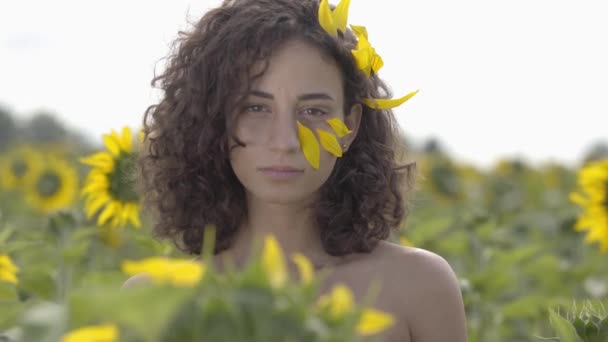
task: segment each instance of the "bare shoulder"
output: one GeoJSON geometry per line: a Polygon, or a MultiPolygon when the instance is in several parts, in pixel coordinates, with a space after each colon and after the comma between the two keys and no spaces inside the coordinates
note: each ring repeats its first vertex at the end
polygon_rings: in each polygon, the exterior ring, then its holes
{"type": "Polygon", "coordinates": [[[125,281],[121,287],[121,289],[124,289],[131,288],[139,286],[150,283],[152,280],[148,274],[144,273],[141,273],[134,275],[125,281]]]}
{"type": "Polygon", "coordinates": [[[381,242],[370,256],[371,263],[381,267],[387,286],[383,288],[394,300],[395,305],[402,305],[399,311],[408,323],[409,331],[413,341],[466,341],[466,321],[463,301],[458,278],[450,265],[444,258],[437,254],[420,248],[406,247],[387,242],[381,242]]]}

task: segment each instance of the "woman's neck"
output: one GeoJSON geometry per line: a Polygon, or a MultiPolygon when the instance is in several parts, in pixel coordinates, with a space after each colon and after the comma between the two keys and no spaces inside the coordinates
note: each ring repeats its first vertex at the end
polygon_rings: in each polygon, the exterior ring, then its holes
{"type": "Polygon", "coordinates": [[[248,213],[239,227],[232,245],[226,254],[237,265],[244,265],[251,254],[251,248],[254,242],[261,243],[266,235],[272,234],[278,241],[287,259],[294,253],[301,253],[310,259],[313,264],[319,268],[334,264],[339,258],[331,256],[325,252],[320,237],[318,226],[315,222],[311,206],[306,204],[285,204],[269,203],[253,200],[248,200],[248,213]]]}

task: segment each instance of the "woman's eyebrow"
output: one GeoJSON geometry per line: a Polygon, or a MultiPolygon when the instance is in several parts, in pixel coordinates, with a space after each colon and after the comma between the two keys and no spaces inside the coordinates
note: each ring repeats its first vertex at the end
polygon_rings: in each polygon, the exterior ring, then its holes
{"type": "MultiPolygon", "coordinates": [[[[334,100],[334,98],[329,95],[329,94],[321,92],[317,93],[307,93],[299,95],[298,98],[299,101],[314,100],[318,99],[327,100],[334,100]]],[[[249,94],[253,96],[255,96],[267,99],[274,99],[274,96],[271,94],[263,91],[255,90],[251,90],[249,94]]]]}

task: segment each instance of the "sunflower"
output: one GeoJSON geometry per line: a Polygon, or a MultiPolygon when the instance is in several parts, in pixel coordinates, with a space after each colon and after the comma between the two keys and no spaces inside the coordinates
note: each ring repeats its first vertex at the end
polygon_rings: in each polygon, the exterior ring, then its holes
{"type": "Polygon", "coordinates": [[[600,246],[601,252],[608,252],[608,159],[590,163],[581,169],[578,174],[579,191],[570,194],[570,200],[582,207],[584,211],[579,217],[574,228],[578,231],[588,231],[585,239],[587,243],[599,242],[600,246]]]}
{"type": "Polygon", "coordinates": [[[8,191],[15,190],[22,190],[27,178],[37,169],[41,166],[41,155],[31,148],[23,146],[9,152],[0,159],[0,184],[4,190],[8,191]]]}
{"type": "Polygon", "coordinates": [[[47,156],[42,164],[33,170],[31,175],[27,177],[25,187],[25,196],[26,200],[29,204],[40,212],[46,214],[59,209],[68,207],[72,205],[77,197],[79,181],[77,171],[66,160],[53,156],[47,156]]]}
{"type": "Polygon", "coordinates": [[[82,195],[86,197],[85,204],[86,217],[90,219],[98,212],[97,224],[101,226],[108,225],[112,227],[123,227],[129,223],[136,228],[141,227],[139,215],[139,197],[135,189],[135,164],[137,153],[133,147],[133,135],[129,127],[123,127],[121,136],[113,130],[111,134],[103,135],[104,144],[107,150],[79,159],[83,163],[93,167],[85,179],[82,195]]]}

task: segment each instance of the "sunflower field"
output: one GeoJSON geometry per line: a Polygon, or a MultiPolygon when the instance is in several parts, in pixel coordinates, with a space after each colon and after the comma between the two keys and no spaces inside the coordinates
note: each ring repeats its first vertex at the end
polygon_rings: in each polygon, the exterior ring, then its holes
{"type": "MultiPolygon", "coordinates": [[[[0,341],[60,341],[64,342],[107,341],[193,341],[202,339],[216,341],[373,341],[394,322],[391,315],[354,302],[349,288],[338,285],[327,295],[317,298],[320,275],[314,274],[309,261],[301,255],[285,255],[272,236],[266,238],[249,267],[240,271],[216,272],[208,261],[211,246],[203,246],[203,262],[182,254],[169,242],[154,240],[150,230],[151,224],[141,210],[135,183],[135,162],[145,137],[127,127],[104,134],[93,148],[74,148],[73,144],[6,143],[0,150],[0,341]],[[122,285],[132,274],[149,273],[148,285],[121,290],[122,285]],[[291,279],[285,271],[285,261],[289,258],[299,267],[299,278],[291,279]]],[[[458,275],[466,307],[469,341],[608,341],[608,158],[593,157],[574,170],[559,164],[532,166],[517,160],[503,160],[487,171],[454,161],[447,154],[434,150],[418,152],[411,157],[417,164],[417,190],[411,201],[411,213],[394,242],[435,251],[450,263],[458,275]]]]}

